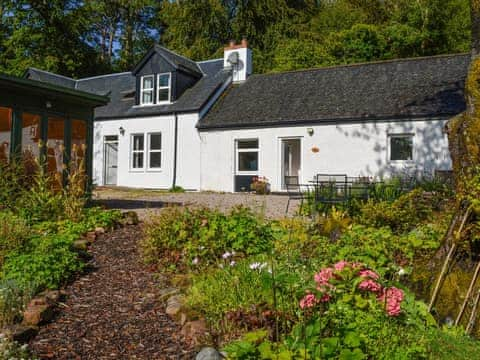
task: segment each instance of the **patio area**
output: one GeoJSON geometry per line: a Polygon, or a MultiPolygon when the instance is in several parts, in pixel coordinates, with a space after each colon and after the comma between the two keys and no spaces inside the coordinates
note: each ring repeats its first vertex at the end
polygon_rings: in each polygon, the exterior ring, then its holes
{"type": "MultiPolygon", "coordinates": [[[[288,195],[257,195],[249,193],[231,193],[197,192],[173,193],[156,190],[146,190],[112,187],[98,187],[93,194],[93,199],[98,203],[112,209],[128,210],[132,210],[137,212],[141,220],[145,220],[149,216],[169,206],[181,206],[204,207],[226,211],[236,206],[242,205],[250,208],[256,212],[263,215],[271,219],[284,217],[288,199],[288,195]]],[[[291,200],[288,213],[288,216],[292,216],[296,213],[300,200],[291,200]]]]}

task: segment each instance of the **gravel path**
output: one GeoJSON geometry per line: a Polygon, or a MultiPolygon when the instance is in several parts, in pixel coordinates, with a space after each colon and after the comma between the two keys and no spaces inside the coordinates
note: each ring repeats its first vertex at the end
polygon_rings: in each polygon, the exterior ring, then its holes
{"type": "MultiPolygon", "coordinates": [[[[141,219],[145,219],[150,213],[154,213],[169,205],[203,206],[223,211],[227,211],[235,206],[241,205],[249,207],[255,211],[269,218],[280,218],[285,217],[285,212],[288,200],[288,196],[284,195],[258,195],[247,193],[221,193],[199,192],[172,193],[150,190],[140,190],[117,188],[98,188],[94,194],[94,198],[100,203],[105,205],[110,208],[116,208],[124,210],[133,210],[137,212],[141,219]]],[[[292,199],[289,209],[288,215],[292,216],[298,207],[298,201],[292,199]]]]}
{"type": "Polygon", "coordinates": [[[80,278],[67,288],[67,301],[54,321],[41,329],[38,335],[30,344],[37,355],[43,359],[189,359],[193,356],[189,347],[178,335],[179,327],[167,317],[158,298],[160,291],[155,275],[141,263],[137,251],[136,243],[141,235],[141,229],[137,226],[130,226],[99,237],[92,246],[91,251],[93,258],[92,263],[94,270],[80,278]]]}

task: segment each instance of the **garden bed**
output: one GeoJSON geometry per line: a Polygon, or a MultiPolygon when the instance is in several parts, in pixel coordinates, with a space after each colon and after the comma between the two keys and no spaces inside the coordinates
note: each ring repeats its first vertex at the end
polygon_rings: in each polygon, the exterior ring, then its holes
{"type": "MultiPolygon", "coordinates": [[[[393,199],[356,204],[350,213],[332,208],[326,216],[317,217],[314,221],[302,218],[269,220],[244,208],[235,209],[228,214],[206,209],[171,209],[153,218],[148,225],[142,248],[145,260],[164,274],[168,273],[173,285],[180,289],[182,296],[175,295],[169,303],[173,305],[172,317],[181,323],[192,321],[205,321],[206,329],[199,343],[225,350],[230,359],[319,358],[363,359],[368,358],[392,358],[400,354],[405,358],[433,358],[429,355],[440,338],[451,353],[461,354],[458,344],[468,344],[468,349],[480,349],[479,343],[461,335],[461,328],[441,328],[445,314],[439,314],[436,320],[429,312],[423,300],[427,300],[436,270],[429,261],[440,246],[449,221],[448,202],[444,193],[418,189],[393,199]]],[[[457,358],[468,358],[472,353],[457,358]]]]}

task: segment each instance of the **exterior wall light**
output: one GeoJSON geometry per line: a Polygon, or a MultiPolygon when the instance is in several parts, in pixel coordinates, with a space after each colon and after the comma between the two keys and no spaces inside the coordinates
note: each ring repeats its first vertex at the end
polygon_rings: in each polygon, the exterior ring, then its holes
{"type": "Polygon", "coordinates": [[[52,103],[50,101],[46,101],[45,105],[47,109],[53,108],[52,107],[52,103]]]}
{"type": "Polygon", "coordinates": [[[119,130],[120,134],[123,136],[125,133],[125,129],[121,126],[120,125],[119,130]]]}
{"type": "Polygon", "coordinates": [[[309,136],[312,136],[314,133],[314,129],[312,128],[307,128],[307,132],[309,136]]]}

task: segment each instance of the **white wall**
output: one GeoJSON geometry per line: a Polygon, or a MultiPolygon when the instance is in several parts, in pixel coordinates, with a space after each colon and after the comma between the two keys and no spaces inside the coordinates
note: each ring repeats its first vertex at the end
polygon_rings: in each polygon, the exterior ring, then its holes
{"type": "Polygon", "coordinates": [[[432,171],[436,169],[450,169],[451,165],[448,149],[447,137],[442,130],[445,124],[445,120],[427,121],[377,122],[354,124],[305,126],[258,129],[207,131],[199,133],[202,141],[201,156],[201,190],[234,191],[235,139],[248,138],[258,138],[260,150],[258,175],[265,176],[270,180],[273,191],[281,191],[281,138],[297,137],[302,138],[300,182],[305,183],[318,173],[345,173],[349,176],[370,176],[387,177],[394,172],[404,171],[405,167],[412,171],[432,171]],[[406,133],[414,134],[414,158],[412,162],[390,163],[387,157],[388,134],[404,134],[406,133]],[[315,131],[311,137],[307,132],[308,127],[315,131]],[[316,153],[312,151],[315,146],[320,150],[316,153]]]}
{"type": "MultiPolygon", "coordinates": [[[[138,188],[146,188],[167,189],[171,187],[173,183],[174,144],[174,129],[175,123],[173,115],[151,117],[111,120],[95,122],[94,129],[93,182],[98,185],[104,185],[104,137],[110,135],[117,135],[119,140],[118,153],[118,186],[122,186],[138,188]],[[131,168],[131,134],[146,133],[162,132],[162,168],[158,170],[150,170],[146,169],[140,170],[131,168]],[[119,132],[120,126],[126,131],[123,135],[119,132]]],[[[177,180],[176,184],[187,189],[199,190],[200,176],[199,137],[195,127],[199,114],[178,115],[178,143],[177,180]]]]}

